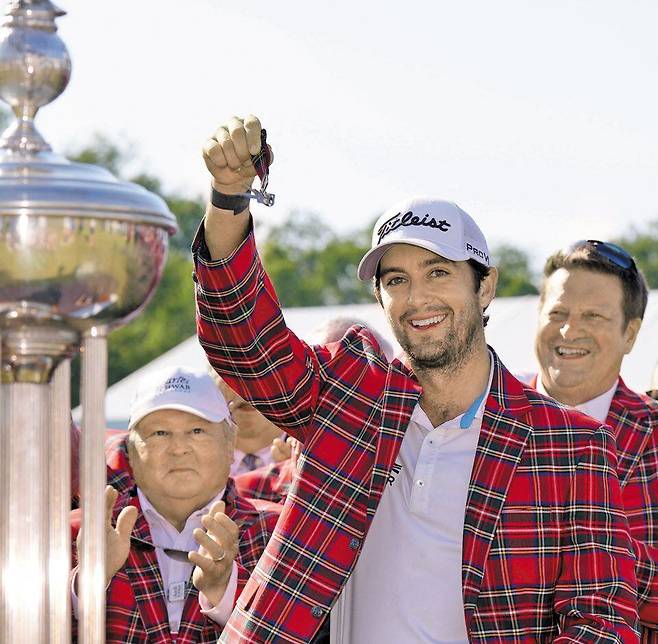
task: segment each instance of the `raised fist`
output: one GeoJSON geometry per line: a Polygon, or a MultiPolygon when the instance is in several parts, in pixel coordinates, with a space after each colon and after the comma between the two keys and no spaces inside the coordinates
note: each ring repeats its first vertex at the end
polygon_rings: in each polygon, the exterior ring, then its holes
{"type": "MultiPolygon", "coordinates": [[[[203,153],[204,161],[213,178],[213,187],[219,192],[226,194],[232,194],[243,193],[250,188],[256,175],[256,171],[251,157],[259,153],[261,146],[261,124],[257,116],[249,115],[245,118],[233,117],[219,127],[211,138],[207,140],[203,147],[203,153]]],[[[272,155],[270,147],[270,160],[272,155]]]]}

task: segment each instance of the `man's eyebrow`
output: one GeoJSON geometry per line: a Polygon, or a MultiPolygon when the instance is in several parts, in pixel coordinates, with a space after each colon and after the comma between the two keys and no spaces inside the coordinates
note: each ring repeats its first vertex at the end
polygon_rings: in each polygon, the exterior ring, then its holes
{"type": "MultiPolygon", "coordinates": [[[[456,263],[453,261],[439,256],[435,256],[437,257],[426,259],[419,265],[423,268],[429,267],[434,265],[447,264],[451,265],[456,263]]],[[[380,277],[392,272],[397,272],[404,273],[405,271],[403,268],[392,266],[385,268],[380,270],[380,277]]]]}

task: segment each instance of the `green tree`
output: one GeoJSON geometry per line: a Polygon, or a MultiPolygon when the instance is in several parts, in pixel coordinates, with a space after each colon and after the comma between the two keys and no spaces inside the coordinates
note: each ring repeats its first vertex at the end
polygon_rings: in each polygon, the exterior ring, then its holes
{"type": "Polygon", "coordinates": [[[499,276],[496,296],[502,297],[533,294],[538,293],[530,267],[527,254],[522,250],[507,244],[503,244],[493,249],[492,254],[494,264],[498,269],[499,276]]]}
{"type": "Polygon", "coordinates": [[[130,159],[129,151],[123,149],[106,137],[100,134],[95,134],[90,143],[79,149],[70,151],[67,155],[70,160],[104,167],[117,176],[121,176],[121,170],[130,159]]]}
{"type": "Polygon", "coordinates": [[[647,225],[645,230],[632,229],[630,234],[611,240],[625,249],[634,257],[638,267],[642,270],[646,278],[650,288],[654,289],[658,288],[658,219],[647,225]]]}
{"type": "Polygon", "coordinates": [[[109,338],[109,369],[108,380],[113,384],[175,346],[195,333],[195,313],[193,281],[191,277],[193,268],[190,254],[176,249],[171,249],[161,281],[152,300],[141,315],[125,326],[112,332],[109,338]]]}
{"type": "Polygon", "coordinates": [[[351,234],[339,235],[334,231],[315,213],[292,212],[283,223],[268,228],[265,240],[259,245],[265,268],[270,276],[283,306],[316,306],[368,302],[372,301],[370,285],[356,280],[356,269],[361,258],[369,246],[369,229],[351,234]]]}

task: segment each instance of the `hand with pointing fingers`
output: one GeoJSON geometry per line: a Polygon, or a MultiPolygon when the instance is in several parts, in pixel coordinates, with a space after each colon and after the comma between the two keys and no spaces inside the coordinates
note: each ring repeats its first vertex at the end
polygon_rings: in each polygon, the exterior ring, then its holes
{"type": "Polygon", "coordinates": [[[205,595],[212,605],[217,606],[225,593],[231,575],[233,564],[238,551],[239,533],[238,527],[225,513],[225,503],[220,501],[212,506],[209,513],[201,519],[205,530],[197,528],[194,532],[194,536],[200,547],[197,551],[191,551],[188,556],[189,560],[195,565],[192,580],[196,588],[205,595]]]}

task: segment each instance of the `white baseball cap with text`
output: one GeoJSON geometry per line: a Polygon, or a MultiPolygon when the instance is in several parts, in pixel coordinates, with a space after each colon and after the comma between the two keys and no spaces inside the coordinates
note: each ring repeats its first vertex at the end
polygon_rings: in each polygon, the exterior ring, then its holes
{"type": "Polygon", "coordinates": [[[409,244],[423,248],[452,261],[465,261],[471,259],[487,267],[491,266],[487,242],[481,230],[472,218],[454,203],[425,197],[413,197],[397,204],[385,212],[376,222],[373,231],[371,248],[363,257],[357,270],[358,279],[365,281],[372,279],[377,273],[378,264],[385,252],[394,244],[409,244]]]}
{"type": "Polygon", "coordinates": [[[198,371],[191,368],[175,366],[162,368],[142,378],[139,382],[130,409],[129,429],[133,427],[148,414],[160,410],[168,409],[184,411],[202,418],[210,422],[218,422],[230,419],[230,413],[225,399],[211,376],[205,371],[198,371]]]}

